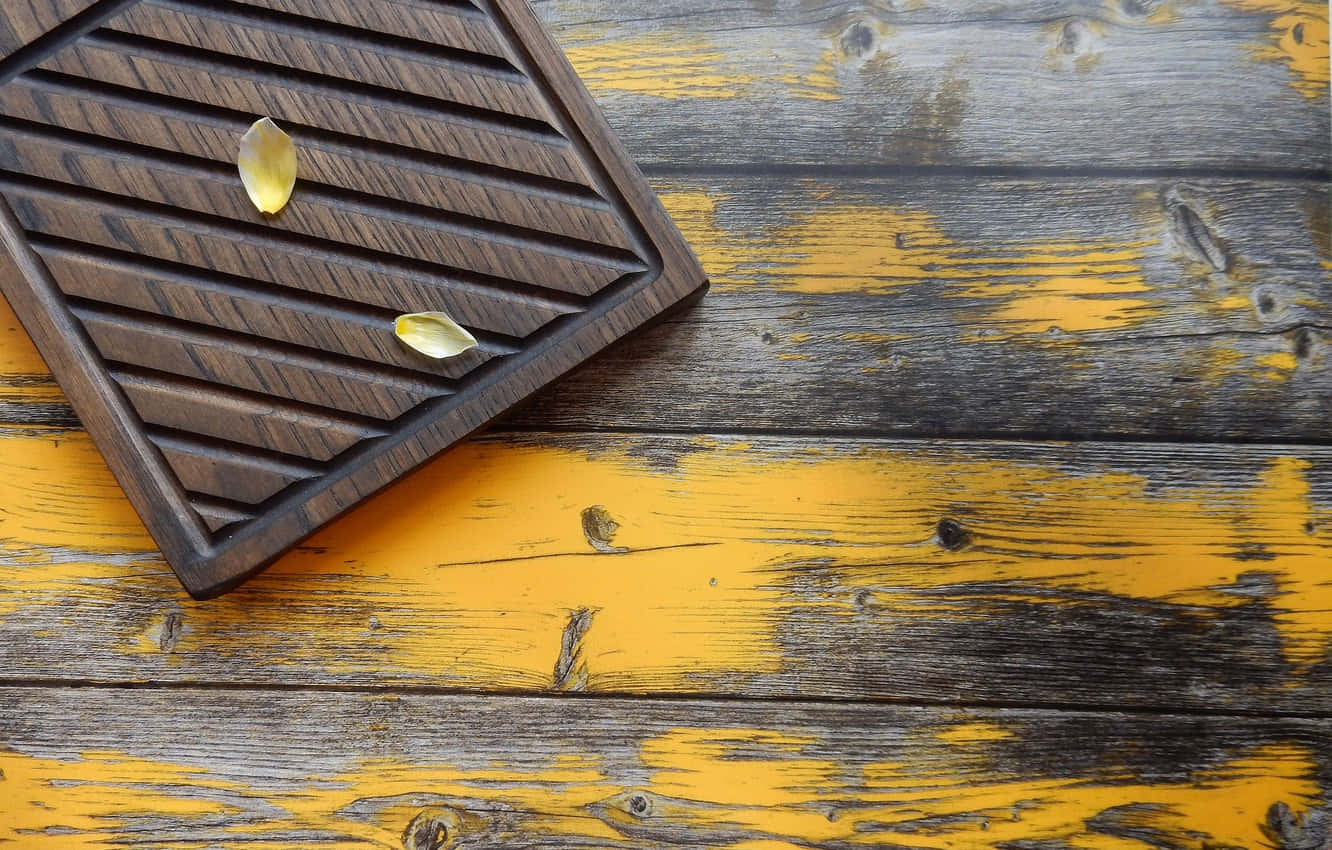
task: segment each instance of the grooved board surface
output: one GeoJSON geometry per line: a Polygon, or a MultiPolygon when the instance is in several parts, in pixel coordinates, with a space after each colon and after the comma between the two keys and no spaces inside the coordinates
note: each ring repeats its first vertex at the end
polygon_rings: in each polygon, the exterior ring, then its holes
{"type": "Polygon", "coordinates": [[[157,542],[190,593],[207,597],[235,585],[313,530],[670,308],[700,293],[706,284],[696,260],[523,0],[330,2],[299,0],[106,0],[78,4],[6,3],[0,15],[0,231],[6,248],[0,284],[157,542]],[[234,166],[239,135],[264,114],[276,120],[297,142],[301,167],[294,198],[277,216],[261,216],[247,200],[234,166]],[[403,347],[391,333],[397,313],[445,310],[478,337],[477,350],[436,362],[403,347]]]}

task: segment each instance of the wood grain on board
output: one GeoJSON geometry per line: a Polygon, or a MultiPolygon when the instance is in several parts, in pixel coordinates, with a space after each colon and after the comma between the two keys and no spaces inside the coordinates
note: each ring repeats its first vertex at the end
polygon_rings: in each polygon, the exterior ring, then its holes
{"type": "MultiPolygon", "coordinates": [[[[1014,179],[935,176],[891,179],[657,178],[653,183],[712,278],[714,298],[606,354],[499,425],[526,429],[799,430],[809,433],[908,436],[969,435],[1321,442],[1332,413],[1332,250],[1326,184],[1304,180],[1171,179],[1014,179]]],[[[411,367],[411,358],[373,324],[326,312],[289,320],[292,311],[250,282],[234,277],[203,292],[169,264],[128,263],[112,250],[84,254],[54,240],[37,244],[47,264],[87,295],[100,280],[149,277],[182,319],[230,328],[263,327],[266,335],[306,346],[335,340],[340,353],[411,367]]],[[[73,415],[53,392],[43,363],[16,338],[0,366],[0,410],[6,422],[71,426],[73,415]]],[[[156,310],[148,288],[122,285],[112,294],[137,311],[156,310]]],[[[437,385],[410,382],[372,405],[400,405],[437,385]]],[[[455,378],[476,359],[446,360],[437,377],[455,378]]],[[[509,322],[536,315],[489,311],[509,322]]],[[[365,298],[379,282],[367,277],[365,298]]]]}
{"type": "Polygon", "coordinates": [[[171,593],[173,579],[84,435],[33,428],[0,438],[0,497],[8,506],[0,552],[0,666],[9,680],[205,681],[283,686],[445,687],[481,690],[911,700],[1332,714],[1328,565],[1332,536],[1332,452],[1322,448],[600,435],[511,435],[466,443],[313,537],[266,573],[223,599],[193,604],[171,593]]]}
{"type": "Polygon", "coordinates": [[[25,846],[302,846],[428,850],[471,847],[610,848],[979,848],[1315,848],[1325,846],[1328,815],[1310,801],[1327,775],[1331,726],[1327,721],[845,705],[521,699],[248,691],[52,690],[0,688],[0,767],[8,793],[0,797],[0,838],[25,846]],[[199,715],[228,720],[200,726],[199,715]]]}
{"type": "MultiPolygon", "coordinates": [[[[700,256],[715,290],[700,306],[614,349],[514,414],[326,528],[238,592],[204,604],[187,599],[16,320],[0,321],[0,833],[18,845],[534,847],[945,848],[1121,850],[1328,847],[1332,689],[1332,457],[1327,446],[1332,311],[1326,4],[1301,0],[1013,0],[935,3],[536,0],[535,5],[700,256]]],[[[526,236],[466,272],[489,276],[550,239],[579,240],[578,263],[635,252],[616,216],[576,183],[576,161],[531,137],[488,148],[486,168],[404,148],[399,133],[438,146],[423,68],[444,60],[481,76],[518,59],[454,0],[328,4],[312,0],[166,0],[141,6],[64,58],[0,88],[1,135],[43,182],[87,178],[101,188],[50,214],[61,226],[96,219],[100,243],[45,236],[32,243],[133,383],[151,357],[222,363],[239,352],[216,343],[253,326],[286,358],[253,380],[286,381],[294,401],[270,427],[295,435],[328,385],[364,388],[309,444],[330,452],[349,432],[503,359],[503,345],[571,312],[579,292],[456,284],[456,309],[482,330],[477,357],[422,375],[376,332],[384,292],[421,292],[425,240],[480,232],[498,215],[526,236]],[[366,84],[401,79],[409,121],[357,110],[360,137],[297,123],[309,206],[269,227],[258,272],[227,246],[245,206],[217,189],[229,166],[216,155],[253,120],[245,105],[275,92],[271,55],[291,64],[289,108],[317,109],[326,59],[366,84]],[[319,263],[353,263],[366,315],[340,310],[336,292],[309,291],[298,311],[268,290],[274,274],[319,284],[319,263]],[[313,241],[314,209],[346,239],[393,239],[393,256],[313,241]],[[222,38],[207,64],[222,87],[182,98],[200,77],[174,61],[222,38]],[[123,224],[154,256],[127,257],[115,240],[123,224]],[[350,367],[357,358],[382,364],[383,382],[350,367]],[[150,204],[107,205],[131,186],[150,204]],[[330,40],[317,54],[298,47],[307,33],[330,40]],[[219,265],[203,278],[189,267],[202,255],[219,265]],[[532,178],[505,170],[531,153],[532,178]],[[357,35],[386,32],[381,52],[357,35]]],[[[319,474],[319,460],[255,451],[243,463],[178,429],[154,427],[152,437],[192,489],[221,484],[256,500],[319,474]]],[[[23,0],[27,28],[86,3],[23,0]]],[[[236,519],[236,503],[200,495],[197,506],[220,523],[236,519]]],[[[137,390],[157,397],[200,379],[196,371],[137,390]]],[[[509,87],[504,102],[531,122],[539,105],[509,87]]],[[[488,104],[455,87],[470,122],[488,104]]]]}
{"type": "MultiPolygon", "coordinates": [[[[701,292],[703,274],[562,58],[524,3],[401,5],[421,26],[409,36],[381,31],[349,0],[311,18],[309,7],[186,0],[102,0],[42,34],[3,61],[0,128],[0,225],[10,257],[1,279],[7,295],[189,592],[213,596],[257,571],[312,530],[669,308],[701,292]],[[245,199],[233,166],[239,132],[257,115],[270,115],[321,150],[286,210],[264,218],[245,199]],[[478,351],[442,364],[404,350],[390,335],[395,314],[447,311],[481,336],[478,351]],[[432,169],[449,174],[441,189],[428,190],[432,169]],[[416,171],[401,193],[390,176],[416,171]]],[[[16,33],[36,22],[26,2],[2,13],[16,33]]]]}
{"type": "Polygon", "coordinates": [[[1066,169],[1281,169],[1326,175],[1329,163],[1328,5],[1320,0],[966,0],[959,2],[781,1],[707,4],[698,0],[537,0],[535,4],[632,153],[644,164],[688,172],[742,166],[804,171],[861,166],[1066,169]]]}

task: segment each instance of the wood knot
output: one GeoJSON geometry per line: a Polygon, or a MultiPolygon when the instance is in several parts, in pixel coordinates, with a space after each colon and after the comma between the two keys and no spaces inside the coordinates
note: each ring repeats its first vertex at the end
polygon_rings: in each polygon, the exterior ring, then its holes
{"type": "Polygon", "coordinates": [[[1311,352],[1313,345],[1313,333],[1309,327],[1305,326],[1301,326],[1293,332],[1292,341],[1292,347],[1294,355],[1301,360],[1307,359],[1311,352]]]}
{"type": "Polygon", "coordinates": [[[841,49],[846,56],[863,56],[874,48],[875,32],[868,26],[860,22],[856,22],[846,29],[841,36],[841,49]]]}
{"type": "Polygon", "coordinates": [[[553,675],[553,688],[572,691],[582,691],[586,689],[588,678],[587,664],[583,654],[583,642],[593,622],[594,613],[593,609],[583,608],[571,612],[561,637],[561,646],[555,665],[553,675]]]}
{"type": "Polygon", "coordinates": [[[183,614],[176,609],[167,614],[163,622],[158,642],[159,649],[164,652],[171,652],[177,645],[183,631],[183,614]]]}
{"type": "MultiPolygon", "coordinates": [[[[639,839],[679,838],[680,834],[677,830],[684,825],[691,813],[688,802],[658,796],[649,791],[638,789],[629,789],[590,805],[589,810],[602,821],[623,835],[639,839]]],[[[665,840],[662,844],[675,844],[675,840],[665,840]]],[[[658,841],[652,839],[651,846],[658,846],[658,841]]],[[[645,846],[641,843],[632,846],[645,846]]]]}
{"type": "Polygon", "coordinates": [[[1083,21],[1073,20],[1065,24],[1061,31],[1058,46],[1059,51],[1070,56],[1082,55],[1090,51],[1093,40],[1093,36],[1088,26],[1083,21]]]}
{"type": "Polygon", "coordinates": [[[625,548],[613,546],[611,542],[613,537],[618,530],[619,526],[604,507],[599,505],[593,505],[584,509],[581,514],[581,524],[584,535],[590,545],[597,551],[603,553],[623,553],[629,551],[625,548]]]}
{"type": "Polygon", "coordinates": [[[938,524],[936,531],[938,543],[944,548],[951,551],[960,550],[970,542],[970,533],[956,520],[949,518],[943,518],[938,524]]]}
{"type": "Polygon", "coordinates": [[[1291,30],[1291,34],[1292,38],[1296,44],[1302,44],[1304,40],[1304,23],[1302,22],[1294,24],[1291,30]]]}
{"type": "Polygon", "coordinates": [[[1129,16],[1139,18],[1148,16],[1155,12],[1162,4],[1162,0],[1121,0],[1120,6],[1124,13],[1129,16]]]}
{"type": "Polygon", "coordinates": [[[452,845],[458,821],[457,817],[448,809],[424,809],[410,822],[404,831],[402,840],[405,850],[444,850],[452,845]]]}
{"type": "Polygon", "coordinates": [[[1282,802],[1276,802],[1269,808],[1263,830],[1267,837],[1278,850],[1310,850],[1314,848],[1325,848],[1332,844],[1332,811],[1326,806],[1309,810],[1302,818],[1282,802]]]}
{"type": "Polygon", "coordinates": [[[652,811],[652,803],[650,798],[646,794],[640,793],[633,793],[628,797],[627,806],[629,812],[637,817],[647,817],[651,815],[652,811]]]}
{"type": "Polygon", "coordinates": [[[1227,252],[1218,238],[1214,235],[1194,208],[1182,200],[1175,198],[1167,202],[1171,225],[1171,229],[1177,244],[1183,248],[1185,253],[1197,260],[1207,264],[1215,271],[1224,272],[1228,270],[1230,262],[1227,252]]]}

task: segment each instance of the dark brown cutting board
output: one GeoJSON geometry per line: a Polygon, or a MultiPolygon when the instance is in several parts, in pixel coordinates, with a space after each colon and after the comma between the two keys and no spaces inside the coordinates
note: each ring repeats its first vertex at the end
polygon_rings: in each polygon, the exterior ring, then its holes
{"type": "Polygon", "coordinates": [[[188,592],[201,599],[230,589],[317,528],[669,309],[702,293],[706,279],[681,237],[525,0],[3,0],[0,17],[0,286],[188,592]],[[299,178],[291,202],[275,218],[251,207],[234,166],[239,137],[260,116],[271,116],[299,146],[299,178]],[[396,314],[444,310],[475,333],[480,347],[457,358],[434,362],[405,348],[391,333],[396,314]]]}

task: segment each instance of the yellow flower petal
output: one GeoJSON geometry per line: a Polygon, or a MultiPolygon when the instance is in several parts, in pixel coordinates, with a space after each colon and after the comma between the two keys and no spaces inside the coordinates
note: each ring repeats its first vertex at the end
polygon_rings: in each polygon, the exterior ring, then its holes
{"type": "Polygon", "coordinates": [[[458,355],[477,346],[477,341],[468,331],[442,312],[424,312],[398,316],[395,322],[395,336],[405,344],[424,355],[437,359],[442,359],[458,355]]]}
{"type": "Polygon", "coordinates": [[[295,146],[290,137],[269,118],[265,117],[255,122],[241,138],[237,162],[240,175],[250,199],[261,212],[275,213],[282,209],[290,198],[295,183],[297,168],[297,155],[295,146]]]}

